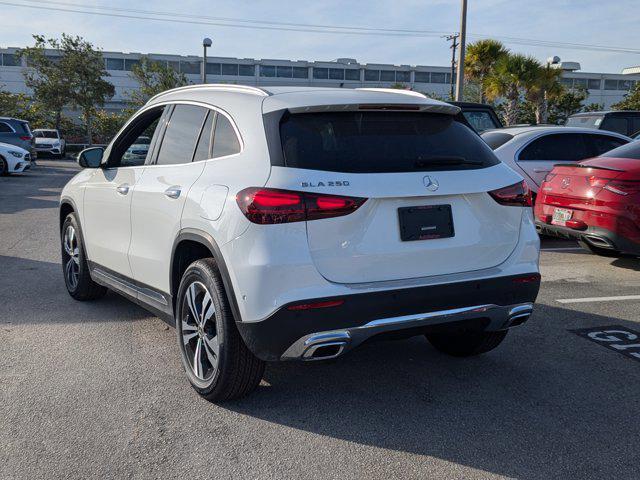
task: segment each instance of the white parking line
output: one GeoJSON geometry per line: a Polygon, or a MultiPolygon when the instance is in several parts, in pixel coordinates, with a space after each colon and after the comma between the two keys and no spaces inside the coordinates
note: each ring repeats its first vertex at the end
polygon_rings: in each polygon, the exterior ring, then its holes
{"type": "Polygon", "coordinates": [[[624,296],[620,296],[598,297],[576,298],[570,299],[557,299],[556,301],[563,304],[577,303],[598,302],[614,301],[635,300],[640,300],[640,295],[628,295],[624,296]]]}

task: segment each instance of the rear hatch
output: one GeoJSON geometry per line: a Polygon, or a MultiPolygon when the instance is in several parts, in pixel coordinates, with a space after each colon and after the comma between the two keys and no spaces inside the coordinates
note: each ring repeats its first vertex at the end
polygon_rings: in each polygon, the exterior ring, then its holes
{"type": "Polygon", "coordinates": [[[505,261],[517,245],[523,209],[499,205],[487,192],[520,182],[521,178],[498,161],[488,146],[460,119],[449,114],[379,110],[299,113],[286,112],[278,122],[283,157],[280,166],[274,166],[268,185],[317,193],[366,198],[365,202],[355,211],[347,215],[307,222],[307,238],[312,259],[319,273],[331,281],[341,283],[377,282],[465,272],[493,267],[505,261]]]}

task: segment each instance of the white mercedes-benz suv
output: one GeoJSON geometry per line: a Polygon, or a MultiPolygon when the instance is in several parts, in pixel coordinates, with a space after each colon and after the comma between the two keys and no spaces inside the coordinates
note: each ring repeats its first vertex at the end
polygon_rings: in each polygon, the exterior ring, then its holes
{"type": "Polygon", "coordinates": [[[61,195],[60,224],[64,278],[70,295],[77,300],[97,299],[109,288],[138,303],[175,326],[182,360],[189,381],[201,395],[217,402],[246,395],[261,382],[265,361],[332,359],[373,338],[424,335],[437,350],[458,356],[479,354],[497,347],[511,327],[522,323],[530,316],[539,287],[539,241],[532,216],[530,191],[521,176],[498,161],[491,150],[469,126],[457,107],[411,92],[397,90],[288,87],[258,88],[234,85],[202,85],[172,89],[153,98],[129,120],[106,149],[94,148],[83,151],[77,159],[84,169],[67,184],[61,195]],[[128,148],[142,136],[152,139],[146,157],[122,162],[128,148]]]}

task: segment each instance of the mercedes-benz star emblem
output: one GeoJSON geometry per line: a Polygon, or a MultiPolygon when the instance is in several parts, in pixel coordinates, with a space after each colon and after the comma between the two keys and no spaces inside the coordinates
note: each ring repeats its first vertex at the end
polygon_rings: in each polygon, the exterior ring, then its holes
{"type": "Polygon", "coordinates": [[[561,180],[561,188],[564,189],[568,188],[570,184],[570,178],[566,177],[561,180]]]}
{"type": "Polygon", "coordinates": [[[429,177],[431,176],[425,176],[423,179],[423,183],[427,190],[434,192],[439,188],[439,185],[438,181],[434,178],[429,177]]]}

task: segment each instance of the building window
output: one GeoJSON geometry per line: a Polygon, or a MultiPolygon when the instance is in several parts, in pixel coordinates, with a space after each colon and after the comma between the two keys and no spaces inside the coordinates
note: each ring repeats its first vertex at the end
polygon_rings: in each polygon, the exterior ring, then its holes
{"type": "Polygon", "coordinates": [[[316,79],[328,79],[328,68],[315,68],[314,66],[313,71],[313,78],[316,79]]]}
{"type": "Polygon", "coordinates": [[[605,79],[604,85],[604,89],[607,90],[618,90],[618,81],[616,80],[609,79],[605,79]]]}
{"type": "Polygon", "coordinates": [[[206,73],[212,75],[221,75],[221,64],[219,63],[207,63],[206,68],[206,73]]]}
{"type": "Polygon", "coordinates": [[[263,77],[275,77],[276,75],[276,68],[275,66],[267,65],[260,65],[260,76],[263,77]]]}
{"type": "Polygon", "coordinates": [[[444,84],[448,83],[447,80],[447,74],[445,73],[435,72],[431,72],[431,83],[444,84]]]}
{"type": "Polygon", "coordinates": [[[178,61],[167,61],[168,67],[172,69],[176,72],[179,72],[180,70],[180,62],[178,61]]]}
{"type": "Polygon", "coordinates": [[[344,80],[344,69],[329,68],[329,79],[336,80],[344,80]]]}
{"type": "Polygon", "coordinates": [[[587,88],[587,79],[583,78],[574,78],[574,88],[587,88]]]}
{"type": "Polygon", "coordinates": [[[430,72],[415,72],[415,82],[420,83],[429,83],[431,82],[430,77],[430,72]]]}
{"type": "Polygon", "coordinates": [[[573,79],[571,78],[561,78],[560,81],[561,85],[562,85],[567,88],[572,88],[573,86],[573,79]]]}
{"type": "Polygon", "coordinates": [[[125,70],[127,71],[131,71],[134,65],[138,65],[140,62],[140,60],[136,59],[125,59],[125,70]]]}
{"type": "Polygon", "coordinates": [[[201,62],[197,61],[193,61],[189,62],[185,61],[181,61],[180,64],[181,72],[185,74],[200,74],[201,72],[201,62]]]}
{"type": "Polygon", "coordinates": [[[410,72],[408,71],[396,71],[396,81],[399,82],[410,82],[410,72]]]}
{"type": "Polygon", "coordinates": [[[255,65],[248,65],[240,64],[239,67],[239,75],[242,76],[255,76],[255,65]]]}
{"type": "Polygon", "coordinates": [[[601,87],[601,80],[599,79],[588,79],[588,89],[593,90],[599,90],[601,87]]]}
{"type": "Polygon", "coordinates": [[[106,69],[109,70],[124,70],[124,59],[112,58],[106,58],[106,69]]]}
{"type": "Polygon", "coordinates": [[[307,67],[293,67],[293,78],[308,78],[309,74],[308,69],[307,67]]]}
{"type": "Polygon", "coordinates": [[[387,82],[394,82],[395,80],[395,73],[394,71],[386,70],[382,70],[380,73],[380,81],[387,82]]]}
{"type": "Polygon", "coordinates": [[[348,80],[359,81],[360,79],[360,70],[358,69],[346,69],[345,72],[345,79],[348,80]]]}
{"type": "Polygon", "coordinates": [[[621,90],[627,90],[627,91],[631,89],[633,85],[633,81],[629,80],[619,80],[618,85],[618,89],[621,90]]]}
{"type": "Polygon", "coordinates": [[[376,82],[380,80],[380,70],[370,70],[366,69],[364,77],[365,81],[376,81],[376,82]]]}
{"type": "Polygon", "coordinates": [[[292,78],[293,72],[293,70],[291,66],[277,66],[276,71],[276,76],[282,78],[292,78]]]}
{"type": "Polygon", "coordinates": [[[222,69],[222,75],[233,76],[238,76],[238,64],[223,64],[221,65],[222,69]]]}
{"type": "Polygon", "coordinates": [[[11,54],[5,53],[3,54],[2,55],[2,65],[5,66],[18,66],[18,63],[16,58],[14,54],[11,54]]]}

